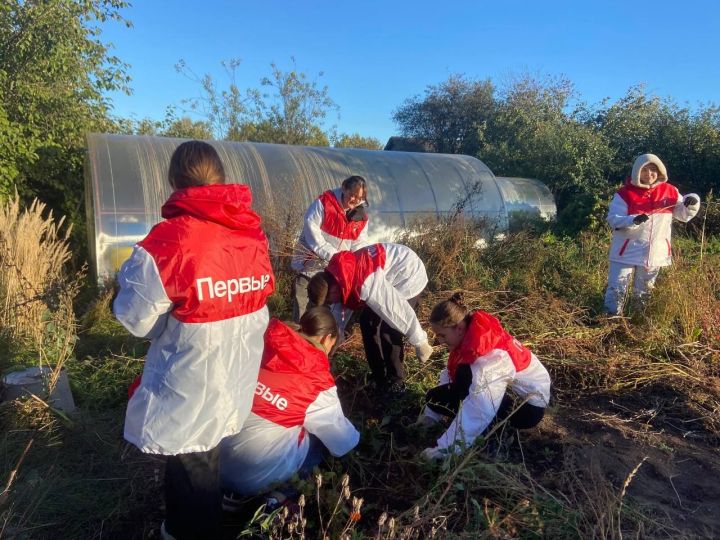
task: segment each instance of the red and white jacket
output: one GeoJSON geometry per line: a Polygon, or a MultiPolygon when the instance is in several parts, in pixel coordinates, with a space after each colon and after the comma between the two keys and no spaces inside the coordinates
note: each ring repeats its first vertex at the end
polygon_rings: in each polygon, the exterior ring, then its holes
{"type": "MultiPolygon", "coordinates": [[[[627,182],[614,196],[609,207],[607,221],[614,231],[608,260],[629,266],[658,267],[670,265],[672,260],[671,234],[673,218],[686,223],[698,213],[700,204],[685,207],[683,203],[684,198],[676,188],[662,179],[649,187],[637,184],[628,178],[627,182]],[[633,224],[633,219],[639,214],[648,214],[649,220],[639,225],[633,224]]],[[[691,194],[700,201],[699,195],[691,194]]]]}
{"type": "Polygon", "coordinates": [[[421,327],[415,312],[407,301],[419,295],[427,285],[428,280],[424,264],[414,251],[403,245],[391,243],[378,243],[360,249],[354,252],[344,251],[333,256],[326,270],[333,275],[341,290],[342,302],[343,306],[352,310],[367,306],[389,325],[403,334],[414,347],[427,342],[427,334],[421,327]]]}
{"type": "Polygon", "coordinates": [[[326,354],[281,321],[272,318],[265,334],[265,349],[254,395],[252,410],[240,433],[223,441],[220,447],[220,477],[223,486],[239,494],[248,495],[259,493],[274,483],[285,481],[300,469],[308,453],[309,444],[306,432],[317,436],[333,456],[342,456],[354,448],[359,440],[359,433],[344,415],[326,354]]]}
{"type": "MultiPolygon", "coordinates": [[[[538,407],[547,407],[550,399],[550,376],[546,369],[534,354],[506,331],[494,316],[479,310],[472,313],[464,338],[459,347],[450,351],[447,368],[440,373],[440,384],[446,384],[454,380],[455,371],[460,364],[470,364],[472,380],[468,395],[463,401],[457,415],[447,430],[436,442],[439,449],[451,448],[457,452],[470,445],[488,426],[494,418],[509,385],[522,398],[527,398],[527,402],[538,407]]],[[[425,414],[437,419],[438,415],[426,407],[425,414]]]]}
{"type": "Polygon", "coordinates": [[[348,250],[353,251],[368,244],[368,220],[360,221],[349,221],[341,204],[342,191],[340,187],[325,192],[312,203],[304,217],[304,225],[291,262],[291,269],[306,275],[311,276],[325,268],[333,255],[338,252],[348,250]]]}
{"type": "Polygon", "coordinates": [[[226,436],[238,433],[249,411],[263,349],[263,335],[269,319],[265,301],[274,289],[274,279],[268,254],[268,244],[258,215],[251,211],[251,193],[246,185],[231,184],[196,187],[175,191],[161,209],[163,218],[135,248],[130,258],[123,265],[118,275],[120,289],[113,305],[115,316],[132,334],[151,340],[141,380],[128,403],[124,431],[125,438],[144,452],[169,455],[211,450],[226,436]]]}

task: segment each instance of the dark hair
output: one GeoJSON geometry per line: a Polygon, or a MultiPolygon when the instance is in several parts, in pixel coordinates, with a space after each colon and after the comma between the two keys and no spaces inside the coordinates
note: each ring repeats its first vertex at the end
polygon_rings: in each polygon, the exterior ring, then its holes
{"type": "Polygon", "coordinates": [[[329,291],[331,285],[336,284],[335,278],[328,271],[322,271],[313,276],[310,280],[307,286],[308,297],[311,303],[320,306],[325,305],[329,291]]]}
{"type": "Polygon", "coordinates": [[[175,189],[182,189],[190,187],[225,183],[225,174],[223,165],[217,152],[210,144],[202,141],[194,140],[182,143],[178,146],[171,157],[168,174],[169,183],[175,189]]]}
{"type": "Polygon", "coordinates": [[[301,333],[310,338],[321,338],[327,335],[334,337],[338,336],[338,329],[336,321],[330,309],[325,306],[315,306],[308,309],[301,317],[299,323],[301,333]]]}
{"type": "Polygon", "coordinates": [[[463,295],[460,291],[452,295],[449,299],[439,303],[433,309],[429,318],[430,323],[435,324],[441,327],[446,328],[455,326],[467,318],[469,314],[463,302],[463,295]]]}
{"type": "Polygon", "coordinates": [[[366,181],[362,176],[354,175],[347,178],[342,182],[341,186],[344,191],[354,191],[359,188],[362,188],[366,195],[367,190],[366,181]]]}

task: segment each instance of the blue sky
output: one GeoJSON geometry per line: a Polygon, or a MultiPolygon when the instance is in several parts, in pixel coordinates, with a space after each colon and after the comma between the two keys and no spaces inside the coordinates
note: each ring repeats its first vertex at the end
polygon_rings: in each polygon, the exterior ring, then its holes
{"type": "Polygon", "coordinates": [[[199,94],[199,86],[176,72],[174,66],[182,58],[198,74],[211,73],[220,85],[226,82],[220,62],[234,57],[243,60],[237,74],[240,87],[259,87],[260,78],[269,74],[271,61],[288,70],[293,56],[299,69],[311,76],[324,72],[319,81],[328,85],[330,95],[340,107],[340,117],[330,118],[339,131],[377,137],[383,142],[397,132],[391,114],[405,99],[423,93],[426,86],[444,81],[451,74],[462,73],[471,78],[490,78],[499,86],[517,74],[564,75],[573,82],[581,98],[590,103],[622,97],[631,86],[643,82],[651,93],[695,106],[700,103],[720,102],[720,2],[714,1],[538,1],[371,1],[209,0],[202,1],[138,0],[122,13],[134,24],[130,29],[117,24],[106,24],[102,38],[115,44],[114,53],[130,65],[133,95],[112,94],[116,116],[163,119],[166,107],[199,94]]]}

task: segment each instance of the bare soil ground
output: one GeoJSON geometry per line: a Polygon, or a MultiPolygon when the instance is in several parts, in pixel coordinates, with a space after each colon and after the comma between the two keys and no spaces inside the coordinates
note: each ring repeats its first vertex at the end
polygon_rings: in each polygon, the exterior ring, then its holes
{"type": "Polygon", "coordinates": [[[607,481],[619,492],[628,481],[626,503],[657,522],[656,534],[669,537],[700,538],[714,538],[720,535],[720,458],[716,445],[705,445],[687,432],[683,435],[675,430],[648,425],[611,401],[596,401],[591,404],[575,404],[553,410],[535,432],[530,432],[524,440],[525,462],[541,484],[550,489],[563,487],[555,475],[563,472],[565,464],[557,461],[572,455],[580,480],[592,484],[607,481]],[[543,456],[543,448],[555,449],[549,458],[543,456]]]}

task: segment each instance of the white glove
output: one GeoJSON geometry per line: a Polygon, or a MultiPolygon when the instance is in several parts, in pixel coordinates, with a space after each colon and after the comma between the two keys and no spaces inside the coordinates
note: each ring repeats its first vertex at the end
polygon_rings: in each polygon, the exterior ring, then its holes
{"type": "Polygon", "coordinates": [[[442,450],[437,447],[433,447],[431,448],[427,448],[420,453],[421,457],[426,461],[430,462],[444,459],[447,455],[445,451],[442,450]]]}
{"type": "Polygon", "coordinates": [[[433,352],[433,348],[429,344],[427,341],[425,341],[419,345],[415,349],[416,355],[419,361],[423,363],[427,362],[433,352]]]}

